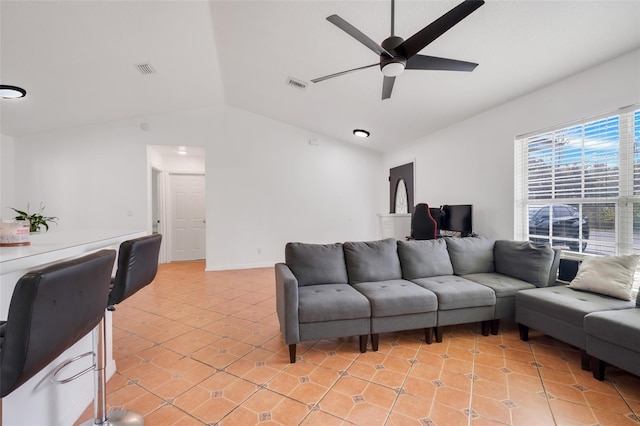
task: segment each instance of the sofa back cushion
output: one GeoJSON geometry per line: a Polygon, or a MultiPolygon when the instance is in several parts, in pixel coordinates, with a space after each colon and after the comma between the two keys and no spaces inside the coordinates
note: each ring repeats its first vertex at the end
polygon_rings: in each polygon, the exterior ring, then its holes
{"type": "Polygon", "coordinates": [[[397,242],[397,249],[402,271],[402,275],[404,279],[409,280],[438,276],[453,275],[453,269],[447,248],[446,243],[442,238],[435,240],[423,240],[401,241],[397,242]]]}
{"type": "Polygon", "coordinates": [[[499,240],[495,242],[494,251],[494,256],[495,272],[522,280],[533,284],[537,287],[547,287],[549,283],[549,276],[554,259],[555,253],[549,244],[537,244],[527,241],[499,240]]]}
{"type": "Polygon", "coordinates": [[[291,270],[298,281],[299,286],[315,285],[320,284],[346,284],[348,280],[342,243],[328,244],[310,244],[293,242],[295,243],[288,243],[285,248],[285,261],[287,265],[291,270]]]}
{"type": "Polygon", "coordinates": [[[346,261],[349,283],[354,284],[362,282],[369,282],[398,279],[402,278],[400,263],[397,252],[397,243],[395,239],[390,238],[382,240],[366,242],[345,242],[343,247],[346,261]]]}
{"type": "Polygon", "coordinates": [[[495,272],[493,251],[495,240],[484,237],[466,237],[462,238],[445,238],[454,273],[457,275],[465,275],[469,274],[495,272]]]}

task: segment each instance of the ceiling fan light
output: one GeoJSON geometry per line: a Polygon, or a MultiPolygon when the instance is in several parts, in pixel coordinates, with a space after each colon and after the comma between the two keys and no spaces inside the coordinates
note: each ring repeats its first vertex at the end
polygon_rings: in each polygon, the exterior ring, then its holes
{"type": "Polygon", "coordinates": [[[354,129],[353,131],[353,135],[362,138],[367,138],[370,136],[370,132],[366,130],[362,129],[354,129]]]}
{"type": "Polygon", "coordinates": [[[6,85],[0,85],[0,98],[5,99],[14,99],[24,97],[26,94],[26,90],[16,86],[6,85]]]}
{"type": "Polygon", "coordinates": [[[399,75],[403,72],[405,68],[405,64],[404,64],[400,62],[390,62],[382,67],[382,73],[387,77],[395,77],[399,75]]]}

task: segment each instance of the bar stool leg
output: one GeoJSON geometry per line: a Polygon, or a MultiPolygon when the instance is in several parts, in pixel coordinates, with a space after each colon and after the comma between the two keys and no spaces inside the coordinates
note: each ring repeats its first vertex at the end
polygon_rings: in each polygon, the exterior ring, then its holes
{"type": "Polygon", "coordinates": [[[114,411],[107,417],[106,392],[106,331],[105,318],[103,317],[98,326],[93,332],[93,341],[96,360],[95,364],[94,385],[94,419],[84,422],[81,426],[102,425],[109,426],[140,425],[144,425],[144,417],[136,412],[120,410],[114,411]]]}

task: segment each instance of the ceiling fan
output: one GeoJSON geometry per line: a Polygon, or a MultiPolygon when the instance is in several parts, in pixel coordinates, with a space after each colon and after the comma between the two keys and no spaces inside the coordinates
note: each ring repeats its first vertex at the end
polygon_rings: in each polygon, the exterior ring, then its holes
{"type": "Polygon", "coordinates": [[[395,0],[391,0],[391,35],[379,45],[352,25],[337,15],[332,15],[325,18],[380,56],[380,62],[310,80],[315,83],[346,74],[379,65],[383,75],[382,100],[390,98],[396,76],[402,73],[405,69],[420,70],[473,71],[479,64],[445,58],[422,55],[417,53],[484,4],[484,0],[466,0],[410,37],[406,40],[393,34],[394,32],[395,0]]]}

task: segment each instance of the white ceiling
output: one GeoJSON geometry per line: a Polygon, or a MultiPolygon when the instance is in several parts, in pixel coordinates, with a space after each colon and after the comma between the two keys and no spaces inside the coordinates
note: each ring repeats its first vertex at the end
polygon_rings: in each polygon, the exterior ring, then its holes
{"type": "Polygon", "coordinates": [[[197,1],[93,1],[85,0],[63,1],[14,1],[0,0],[0,81],[4,84],[19,85],[27,90],[27,97],[14,101],[1,101],[1,132],[15,136],[155,114],[201,107],[223,100],[208,2],[197,1]],[[149,62],[157,73],[152,75],[141,75],[135,65],[149,62]]]}
{"type": "MultiPolygon", "coordinates": [[[[398,77],[390,100],[381,101],[382,75],[375,67],[315,84],[310,79],[379,61],[377,56],[324,18],[336,13],[380,44],[390,33],[390,0],[337,1],[82,1],[0,1],[0,82],[24,87],[29,92],[25,99],[1,102],[0,132],[16,137],[45,131],[201,107],[222,102],[338,139],[385,151],[640,47],[640,1],[490,1],[424,49],[421,53],[480,63],[474,72],[407,71],[398,77]],[[353,128],[367,128],[372,134],[365,143],[351,136],[353,128]],[[141,76],[134,65],[150,62],[158,74],[141,76]],[[306,91],[285,85],[288,76],[309,82],[306,91]]],[[[460,0],[397,0],[395,33],[405,39],[458,4],[460,0]]]]}

